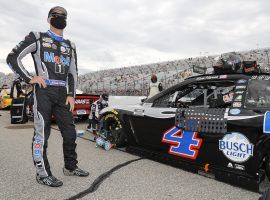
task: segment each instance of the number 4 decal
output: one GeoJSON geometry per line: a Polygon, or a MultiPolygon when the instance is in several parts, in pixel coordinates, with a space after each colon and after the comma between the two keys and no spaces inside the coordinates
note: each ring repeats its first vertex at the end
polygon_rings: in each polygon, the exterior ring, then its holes
{"type": "Polygon", "coordinates": [[[165,143],[170,144],[169,154],[191,159],[196,159],[198,154],[198,149],[199,151],[202,142],[202,138],[197,138],[197,132],[186,132],[174,126],[163,134],[162,142],[165,143]]]}

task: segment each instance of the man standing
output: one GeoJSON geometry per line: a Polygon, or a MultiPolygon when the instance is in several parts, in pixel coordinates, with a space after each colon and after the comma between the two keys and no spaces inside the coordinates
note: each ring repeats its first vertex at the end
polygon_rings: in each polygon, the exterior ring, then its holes
{"type": "Polygon", "coordinates": [[[63,32],[66,25],[67,11],[62,7],[58,6],[52,8],[49,12],[47,21],[50,25],[50,30],[44,33],[34,32],[30,32],[28,36],[13,49],[7,58],[7,62],[11,69],[22,78],[27,83],[34,84],[34,104],[33,108],[34,116],[34,134],[32,146],[33,156],[34,163],[37,171],[36,179],[38,183],[54,187],[61,186],[63,183],[52,175],[46,153],[47,145],[47,141],[50,135],[50,127],[53,114],[63,137],[64,166],[63,171],[65,175],[88,176],[88,172],[84,171],[77,167],[77,155],[75,151],[76,147],[76,135],[75,126],[73,122],[72,113],[74,108],[75,100],[74,102],[77,79],[77,59],[75,45],[68,40],[63,38],[63,32]],[[31,52],[34,61],[36,72],[36,76],[32,76],[24,67],[21,61],[23,57],[31,52]]]}
{"type": "Polygon", "coordinates": [[[87,128],[87,129],[89,132],[93,132],[94,135],[97,135],[97,131],[96,133],[98,122],[98,118],[101,111],[103,109],[107,107],[108,107],[108,103],[109,95],[105,93],[103,93],[98,100],[94,102],[91,106],[89,117],[89,124],[87,128]]]}
{"type": "Polygon", "coordinates": [[[158,82],[157,80],[157,76],[154,74],[151,76],[150,89],[149,93],[148,98],[150,98],[155,95],[162,91],[163,89],[161,82],[158,82]]]}

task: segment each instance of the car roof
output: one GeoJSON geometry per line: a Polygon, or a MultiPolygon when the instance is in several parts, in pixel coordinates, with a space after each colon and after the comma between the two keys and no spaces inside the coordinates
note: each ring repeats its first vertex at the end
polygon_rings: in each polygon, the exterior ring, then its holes
{"type": "Polygon", "coordinates": [[[187,78],[183,81],[171,87],[164,90],[156,95],[146,100],[145,103],[151,103],[156,99],[162,96],[167,93],[176,89],[182,85],[185,84],[187,84],[198,81],[199,82],[215,81],[228,80],[246,79],[250,79],[252,76],[257,75],[268,75],[269,77],[269,74],[224,74],[220,75],[214,74],[206,74],[204,75],[194,76],[187,78]]]}

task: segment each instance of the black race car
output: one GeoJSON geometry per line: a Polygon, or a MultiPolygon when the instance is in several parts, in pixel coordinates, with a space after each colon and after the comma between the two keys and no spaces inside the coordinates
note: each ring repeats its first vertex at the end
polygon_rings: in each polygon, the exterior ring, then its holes
{"type": "Polygon", "coordinates": [[[270,79],[270,74],[236,74],[214,75],[203,75],[189,78],[147,100],[140,105],[121,107],[109,107],[102,110],[100,129],[111,133],[109,139],[119,146],[126,145],[127,151],[146,156],[150,158],[181,167],[181,168],[255,191],[259,191],[259,186],[266,176],[270,179],[270,79]]]}

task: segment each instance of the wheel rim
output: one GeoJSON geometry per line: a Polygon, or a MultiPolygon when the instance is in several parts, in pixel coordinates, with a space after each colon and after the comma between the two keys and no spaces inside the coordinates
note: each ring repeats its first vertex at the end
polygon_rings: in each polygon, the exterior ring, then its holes
{"type": "Polygon", "coordinates": [[[121,133],[121,129],[123,128],[120,128],[118,123],[116,119],[112,118],[112,117],[106,120],[105,121],[105,117],[103,117],[101,122],[102,126],[100,128],[106,131],[109,131],[110,133],[110,137],[109,135],[108,140],[112,142],[113,143],[117,143],[119,141],[121,133]]]}

